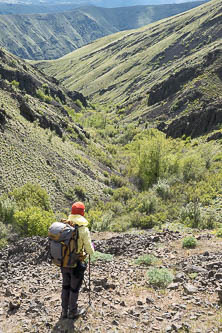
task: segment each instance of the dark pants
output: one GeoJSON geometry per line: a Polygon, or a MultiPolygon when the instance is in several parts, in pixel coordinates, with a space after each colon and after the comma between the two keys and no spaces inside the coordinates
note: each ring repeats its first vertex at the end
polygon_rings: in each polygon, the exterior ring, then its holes
{"type": "Polygon", "coordinates": [[[62,296],[61,294],[62,302],[62,307],[64,310],[68,310],[68,308],[70,312],[75,312],[77,309],[77,303],[80,289],[83,281],[85,268],[81,267],[78,266],[74,268],[70,268],[62,267],[61,270],[63,282],[62,287],[62,296]]]}

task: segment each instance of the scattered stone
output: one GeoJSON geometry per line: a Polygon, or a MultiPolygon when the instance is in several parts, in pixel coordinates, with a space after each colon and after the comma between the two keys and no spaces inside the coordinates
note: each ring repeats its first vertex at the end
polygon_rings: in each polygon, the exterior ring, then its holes
{"type": "Polygon", "coordinates": [[[173,330],[178,331],[182,329],[183,327],[181,324],[173,323],[171,327],[172,327],[173,330]]]}
{"type": "Polygon", "coordinates": [[[171,283],[167,288],[167,289],[174,290],[178,289],[179,288],[179,284],[177,283],[171,283]]]}
{"type": "MultiPolygon", "coordinates": [[[[154,249],[155,243],[150,234],[145,232],[141,234],[130,235],[119,235],[104,241],[99,241],[102,249],[103,245],[105,250],[109,248],[120,253],[125,248],[127,252],[127,256],[116,257],[111,263],[101,262],[92,267],[92,293],[93,311],[89,310],[86,315],[82,329],[88,331],[100,332],[98,320],[103,320],[104,328],[113,333],[123,330],[124,325],[129,329],[135,325],[135,332],[141,332],[147,328],[147,332],[185,332],[189,332],[189,326],[185,327],[181,322],[185,317],[189,322],[191,313],[190,308],[205,309],[205,313],[194,312],[191,317],[196,320],[211,309],[212,317],[221,306],[217,302],[213,303],[214,293],[218,294],[219,302],[222,303],[222,290],[220,284],[222,269],[222,253],[194,254],[190,253],[186,258],[179,259],[170,246],[159,247],[154,249]],[[143,267],[139,270],[134,266],[133,261],[138,255],[138,242],[140,253],[157,254],[162,261],[161,267],[175,268],[179,270],[165,294],[153,289],[145,289],[146,275],[147,268],[143,267]],[[94,317],[94,313],[99,313],[94,327],[90,326],[94,317]],[[134,292],[134,286],[139,286],[138,290],[130,300],[131,288],[134,292]],[[183,272],[197,273],[190,285],[191,277],[183,272]],[[163,298],[165,302],[167,297],[169,303],[161,303],[163,298]],[[212,300],[207,304],[207,298],[212,300]],[[217,291],[215,285],[219,286],[217,291]]],[[[21,241],[13,245],[14,250],[1,253],[0,268],[1,283],[0,290],[3,299],[1,317],[5,318],[10,316],[10,320],[19,320],[24,333],[45,332],[63,333],[67,332],[65,326],[56,326],[61,311],[60,296],[62,280],[59,269],[55,269],[42,259],[45,241],[41,241],[43,249],[33,243],[38,239],[32,239],[31,243],[38,252],[37,254],[31,250],[26,239],[24,243],[28,249],[20,247],[21,241]]],[[[160,242],[164,242],[168,239],[179,239],[181,235],[168,232],[157,233],[160,242]]],[[[81,305],[86,306],[88,301],[87,295],[82,288],[81,294],[81,305]]],[[[88,276],[86,270],[86,286],[88,276]]]]}
{"type": "Polygon", "coordinates": [[[174,278],[173,282],[183,282],[185,279],[185,274],[181,272],[179,274],[178,272],[174,278]]]}
{"type": "Polygon", "coordinates": [[[196,287],[191,284],[187,283],[188,284],[184,284],[184,287],[183,285],[185,293],[190,294],[196,293],[198,290],[196,287]]]}
{"type": "Polygon", "coordinates": [[[112,323],[113,325],[118,326],[119,326],[119,322],[117,320],[113,320],[112,323]]]}
{"type": "Polygon", "coordinates": [[[9,311],[19,310],[17,309],[19,309],[21,304],[19,300],[13,300],[9,302],[9,311]]]}
{"type": "Polygon", "coordinates": [[[202,267],[193,265],[188,265],[185,270],[187,273],[208,273],[208,271],[202,267]]]}
{"type": "Polygon", "coordinates": [[[149,304],[153,304],[154,302],[152,298],[147,297],[146,299],[146,303],[149,304]]]}
{"type": "Polygon", "coordinates": [[[222,303],[222,289],[221,288],[217,288],[216,290],[218,294],[219,302],[222,303]]]}
{"type": "Polygon", "coordinates": [[[216,273],[215,276],[216,280],[221,280],[222,278],[222,273],[216,273]]]}

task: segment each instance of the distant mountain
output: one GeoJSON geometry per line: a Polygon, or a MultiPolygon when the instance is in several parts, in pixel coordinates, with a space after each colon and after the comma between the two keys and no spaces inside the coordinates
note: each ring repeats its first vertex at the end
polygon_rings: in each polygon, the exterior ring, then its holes
{"type": "MultiPolygon", "coordinates": [[[[65,0],[45,0],[44,2],[37,0],[0,0],[0,8],[5,5],[12,7],[16,5],[20,10],[24,4],[27,8],[23,10],[27,10],[33,6],[38,7],[42,7],[52,6],[50,7],[57,6],[78,6],[78,7],[82,6],[91,5],[103,7],[107,8],[124,7],[142,5],[154,5],[173,4],[177,4],[181,3],[197,1],[198,0],[69,0],[68,2],[65,0]]],[[[203,0],[206,2],[211,0],[203,0]]]]}
{"type": "Polygon", "coordinates": [[[72,11],[61,13],[22,15],[0,15],[0,45],[12,53],[22,58],[29,59],[55,59],[60,57],[99,38],[119,31],[133,29],[137,28],[161,19],[175,15],[193,8],[203,3],[203,1],[196,1],[188,3],[171,5],[149,6],[142,6],[118,8],[101,8],[92,6],[79,8],[72,11]]]}
{"type": "Polygon", "coordinates": [[[81,91],[93,101],[108,104],[117,105],[117,112],[121,113],[123,121],[131,122],[135,120],[148,125],[152,124],[173,137],[185,135],[190,136],[198,136],[220,126],[222,122],[222,23],[222,1],[215,0],[206,4],[174,17],[165,19],[136,30],[118,33],[101,39],[55,61],[38,63],[38,68],[55,77],[69,89],[76,89],[81,91]]]}
{"type": "Polygon", "coordinates": [[[52,4],[54,5],[44,3],[36,4],[27,4],[17,3],[13,4],[7,3],[1,3],[0,1],[0,15],[30,14],[51,13],[58,13],[67,11],[71,11],[80,6],[78,5],[64,3],[66,4],[52,4]]]}
{"type": "MultiPolygon", "coordinates": [[[[92,4],[98,6],[110,8],[119,7],[133,6],[140,5],[155,5],[174,4],[179,4],[187,2],[193,2],[193,0],[125,0],[91,0],[87,2],[90,4],[92,4]]],[[[207,2],[208,0],[204,1],[207,2]]]]}

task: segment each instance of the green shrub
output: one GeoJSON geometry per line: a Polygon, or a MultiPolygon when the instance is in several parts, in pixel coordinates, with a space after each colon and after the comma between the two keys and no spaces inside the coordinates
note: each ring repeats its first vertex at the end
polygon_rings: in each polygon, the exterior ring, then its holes
{"type": "MultiPolygon", "coordinates": [[[[113,217],[114,213],[112,211],[108,210],[108,211],[103,212],[100,214],[98,210],[98,219],[94,219],[90,225],[91,226],[91,230],[96,231],[100,231],[98,232],[110,230],[110,226],[113,221],[113,217]]],[[[91,215],[91,211],[90,210],[89,215],[91,215]]]]}
{"type": "Polygon", "coordinates": [[[110,202],[106,204],[106,207],[117,215],[119,215],[123,214],[125,208],[123,203],[122,203],[118,201],[110,201],[110,202]]]}
{"type": "Polygon", "coordinates": [[[188,236],[184,238],[182,242],[182,247],[185,248],[196,248],[197,244],[197,241],[195,237],[191,236],[188,236]]]}
{"type": "Polygon", "coordinates": [[[136,136],[131,144],[127,146],[128,150],[131,154],[131,159],[129,172],[131,176],[134,176],[137,182],[138,186],[140,190],[147,190],[161,178],[167,178],[171,175],[177,175],[179,172],[179,165],[180,149],[181,143],[177,145],[178,152],[176,150],[174,142],[170,139],[166,139],[163,134],[156,130],[147,130],[142,133],[136,136]]]}
{"type": "Polygon", "coordinates": [[[133,191],[127,187],[125,186],[123,187],[122,187],[118,189],[114,190],[113,197],[114,200],[118,200],[122,201],[126,203],[127,201],[133,197],[133,191]]]}
{"type": "Polygon", "coordinates": [[[67,189],[64,194],[65,196],[68,200],[72,200],[74,203],[74,201],[78,201],[76,194],[74,190],[74,188],[71,187],[67,188],[67,189]]]}
{"type": "Polygon", "coordinates": [[[220,229],[216,230],[216,233],[215,233],[217,237],[222,238],[222,228],[218,228],[220,229]]]}
{"type": "Polygon", "coordinates": [[[181,163],[182,164],[182,168],[183,178],[186,182],[189,182],[191,180],[200,180],[202,177],[205,169],[203,164],[204,162],[200,155],[201,154],[192,154],[194,155],[189,155],[184,157],[181,163]]]}
{"type": "Polygon", "coordinates": [[[153,215],[145,216],[147,215],[141,215],[140,219],[138,220],[136,224],[134,222],[133,226],[138,227],[142,229],[150,229],[154,227],[155,225],[155,218],[154,220],[153,215]]]}
{"type": "Polygon", "coordinates": [[[145,254],[140,256],[135,260],[135,264],[140,265],[150,266],[156,262],[157,262],[157,258],[155,256],[147,254],[145,254]]]}
{"type": "Polygon", "coordinates": [[[43,236],[47,236],[48,232],[48,229],[51,224],[51,223],[55,221],[55,217],[53,213],[53,212],[44,210],[39,207],[29,207],[22,211],[17,211],[14,215],[15,221],[15,225],[17,230],[21,236],[32,236],[36,235],[43,236]]]}
{"type": "Polygon", "coordinates": [[[75,102],[76,105],[81,109],[85,108],[84,107],[82,103],[78,98],[75,102]]]}
{"type": "Polygon", "coordinates": [[[161,178],[155,186],[154,184],[154,189],[159,196],[164,200],[166,200],[170,198],[171,196],[171,191],[170,186],[167,181],[168,180],[162,179],[161,181],[161,178]]]}
{"type": "Polygon", "coordinates": [[[162,160],[162,145],[160,141],[156,140],[152,140],[152,145],[149,146],[148,149],[142,151],[141,156],[139,162],[139,166],[138,175],[140,179],[141,188],[144,189],[148,188],[157,181],[160,176],[161,178],[162,160]]]}
{"type": "Polygon", "coordinates": [[[153,214],[157,211],[158,205],[158,199],[154,193],[150,192],[148,194],[141,197],[141,200],[139,204],[138,205],[138,210],[142,213],[149,214],[153,214]]]}
{"type": "Polygon", "coordinates": [[[74,191],[76,195],[79,199],[80,200],[84,201],[86,198],[86,190],[83,186],[79,185],[77,185],[74,187],[74,191]]]}
{"type": "Polygon", "coordinates": [[[12,224],[14,220],[14,214],[16,207],[16,203],[5,195],[2,195],[0,199],[0,219],[3,223],[8,224],[12,224]]]}
{"type": "Polygon", "coordinates": [[[7,226],[4,223],[0,222],[0,249],[5,246],[7,245],[7,239],[9,234],[9,230],[7,226]]]}
{"type": "Polygon", "coordinates": [[[113,259],[113,255],[99,252],[100,251],[95,251],[93,255],[91,255],[91,263],[94,263],[98,261],[98,260],[105,261],[112,261],[113,259]]]}
{"type": "Polygon", "coordinates": [[[103,211],[99,209],[89,209],[89,211],[85,213],[85,216],[89,223],[89,225],[90,229],[95,230],[97,230],[97,225],[101,223],[103,215],[103,211]]]}
{"type": "Polygon", "coordinates": [[[113,217],[113,218],[108,227],[108,230],[114,232],[124,232],[129,230],[132,226],[131,222],[129,218],[129,215],[120,215],[122,216],[113,217]]]}
{"type": "Polygon", "coordinates": [[[162,213],[158,213],[149,215],[145,215],[138,212],[136,212],[131,214],[131,220],[132,226],[137,228],[144,229],[150,229],[154,227],[155,226],[162,226],[160,225],[165,222],[166,216],[164,212],[162,213]]]}
{"type": "Polygon", "coordinates": [[[11,82],[11,84],[15,89],[19,88],[20,83],[18,81],[14,80],[11,82]]]}
{"type": "Polygon", "coordinates": [[[16,203],[17,207],[18,210],[21,211],[27,208],[32,206],[39,207],[43,210],[49,211],[51,208],[49,197],[46,191],[38,184],[37,184],[28,183],[23,186],[18,188],[16,188],[11,192],[9,194],[10,197],[13,198],[16,203]]]}
{"type": "Polygon", "coordinates": [[[168,270],[165,268],[152,268],[147,272],[149,283],[149,284],[155,288],[164,288],[168,286],[173,280],[173,274],[168,270]]]}
{"type": "Polygon", "coordinates": [[[182,207],[180,214],[181,220],[190,227],[192,228],[196,228],[200,227],[201,221],[202,221],[201,212],[200,206],[198,202],[190,202],[184,207],[182,207]]]}
{"type": "Polygon", "coordinates": [[[6,239],[0,239],[0,250],[6,246],[8,245],[8,243],[6,239]]]}
{"type": "Polygon", "coordinates": [[[47,103],[50,103],[53,99],[52,97],[46,94],[45,93],[42,89],[38,89],[36,92],[36,96],[41,100],[47,103]]]}
{"type": "Polygon", "coordinates": [[[111,182],[114,187],[116,187],[120,188],[126,185],[126,182],[123,177],[121,177],[116,175],[112,175],[111,178],[111,182]]]}

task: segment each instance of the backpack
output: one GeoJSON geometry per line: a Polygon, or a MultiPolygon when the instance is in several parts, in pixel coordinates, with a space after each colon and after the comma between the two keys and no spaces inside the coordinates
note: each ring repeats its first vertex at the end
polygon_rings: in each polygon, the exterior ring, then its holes
{"type": "Polygon", "coordinates": [[[60,267],[75,267],[77,262],[79,261],[79,254],[76,253],[78,248],[77,243],[79,231],[78,233],[78,224],[73,227],[66,223],[60,222],[54,222],[49,228],[48,232],[49,244],[49,249],[52,262],[56,265],[60,267]]]}

